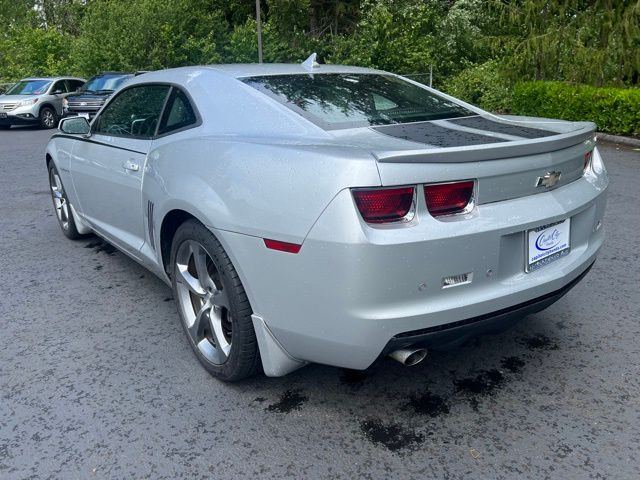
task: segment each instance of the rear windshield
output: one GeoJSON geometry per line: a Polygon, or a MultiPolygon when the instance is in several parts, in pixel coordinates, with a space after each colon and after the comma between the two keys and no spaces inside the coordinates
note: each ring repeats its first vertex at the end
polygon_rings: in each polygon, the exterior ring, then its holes
{"type": "Polygon", "coordinates": [[[17,83],[9,89],[6,93],[8,95],[40,95],[45,93],[52,82],[48,80],[22,80],[17,83]]]}
{"type": "Polygon", "coordinates": [[[115,90],[128,79],[134,76],[131,74],[107,74],[93,77],[82,87],[82,91],[89,93],[96,93],[111,92],[115,90]]]}
{"type": "Polygon", "coordinates": [[[454,118],[476,114],[457,104],[418,86],[391,75],[368,74],[299,74],[252,77],[244,78],[244,82],[271,97],[324,129],[335,129],[361,127],[454,118]]]}

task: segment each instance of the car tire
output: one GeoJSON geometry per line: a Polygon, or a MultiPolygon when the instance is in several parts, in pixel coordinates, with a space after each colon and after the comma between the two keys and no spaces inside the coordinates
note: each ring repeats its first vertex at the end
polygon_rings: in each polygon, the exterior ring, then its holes
{"type": "Polygon", "coordinates": [[[39,115],[40,126],[45,129],[51,129],[56,127],[58,123],[58,116],[56,112],[53,108],[47,106],[42,108],[41,109],[39,115]]]}
{"type": "Polygon", "coordinates": [[[71,240],[76,240],[85,237],[79,233],[77,229],[71,209],[71,205],[68,201],[61,179],[52,160],[48,167],[50,189],[55,213],[60,227],[64,235],[71,240]]]}
{"type": "Polygon", "coordinates": [[[237,381],[254,375],[259,372],[261,363],[257,341],[251,317],[253,312],[241,281],[231,261],[217,238],[202,224],[196,220],[188,220],[179,227],[173,239],[170,260],[173,290],[184,329],[197,358],[207,371],[217,378],[228,382],[237,381]]]}

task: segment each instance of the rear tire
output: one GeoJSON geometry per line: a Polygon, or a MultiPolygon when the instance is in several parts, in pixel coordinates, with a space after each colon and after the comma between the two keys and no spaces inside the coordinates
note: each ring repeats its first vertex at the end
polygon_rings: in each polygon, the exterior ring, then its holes
{"type": "Polygon", "coordinates": [[[83,239],[83,235],[79,234],[73,217],[71,204],[69,203],[60,177],[53,161],[50,161],[48,168],[50,188],[55,212],[59,225],[64,235],[71,240],[83,239]]]}
{"type": "Polygon", "coordinates": [[[58,116],[54,109],[50,107],[43,107],[40,111],[39,118],[40,124],[42,128],[47,129],[51,129],[56,127],[58,123],[58,116]]]}
{"type": "Polygon", "coordinates": [[[170,262],[173,289],[182,323],[190,343],[199,361],[211,375],[229,383],[255,375],[260,369],[260,357],[251,315],[253,313],[239,276],[219,241],[206,227],[196,220],[188,220],[179,227],[173,239],[170,262]]]}

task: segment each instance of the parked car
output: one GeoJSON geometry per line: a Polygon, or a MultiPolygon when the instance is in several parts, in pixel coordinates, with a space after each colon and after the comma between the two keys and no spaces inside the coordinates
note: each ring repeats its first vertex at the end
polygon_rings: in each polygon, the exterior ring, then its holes
{"type": "Polygon", "coordinates": [[[129,73],[121,72],[104,72],[90,78],[83,87],[77,93],[68,96],[64,103],[64,108],[65,116],[82,116],[88,119],[92,119],[111,95],[128,80],[144,72],[129,73]]]}
{"type": "Polygon", "coordinates": [[[46,152],[53,203],[63,233],[72,240],[94,231],[172,286],[186,335],[199,361],[217,378],[236,381],[263,369],[268,376],[283,375],[310,362],[362,370],[387,354],[409,366],[423,360],[427,349],[449,348],[477,334],[506,328],[522,317],[550,306],[585,276],[593,264],[604,239],[603,219],[608,178],[595,142],[594,123],[497,116],[401,76],[364,68],[306,63],[302,65],[224,65],[180,68],[150,73],[130,81],[113,96],[90,125],[84,118],[63,119],[46,152]]]}
{"type": "Polygon", "coordinates": [[[14,125],[26,125],[39,124],[43,128],[53,128],[57,126],[59,118],[63,115],[63,101],[67,95],[79,88],[85,83],[84,79],[72,77],[52,77],[48,78],[27,78],[21,80],[9,88],[6,93],[0,96],[0,129],[7,129],[14,125]]]}

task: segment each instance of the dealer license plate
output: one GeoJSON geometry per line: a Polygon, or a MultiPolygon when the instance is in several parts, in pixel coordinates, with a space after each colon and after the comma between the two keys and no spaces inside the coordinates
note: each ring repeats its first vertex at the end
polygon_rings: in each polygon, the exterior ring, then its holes
{"type": "Polygon", "coordinates": [[[528,272],[536,270],[568,254],[570,250],[570,217],[560,222],[543,226],[527,231],[527,261],[524,269],[528,272]]]}

